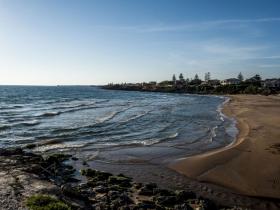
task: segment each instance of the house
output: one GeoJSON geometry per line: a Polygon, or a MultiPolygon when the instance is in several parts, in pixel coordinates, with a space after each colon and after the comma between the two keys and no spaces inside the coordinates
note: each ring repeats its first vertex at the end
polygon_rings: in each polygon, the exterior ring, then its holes
{"type": "Polygon", "coordinates": [[[177,80],[175,86],[177,89],[181,89],[185,87],[186,85],[185,81],[183,80],[177,80]]]}
{"type": "Polygon", "coordinates": [[[207,85],[209,85],[215,87],[220,85],[221,84],[220,80],[216,79],[212,79],[212,80],[205,81],[204,83],[207,85]]]}
{"type": "Polygon", "coordinates": [[[271,79],[267,79],[262,82],[262,86],[268,88],[275,88],[279,89],[280,87],[280,78],[278,79],[275,78],[271,79]]]}
{"type": "Polygon", "coordinates": [[[241,83],[242,82],[238,79],[234,78],[228,78],[230,79],[222,80],[221,83],[223,85],[237,85],[241,83]]]}
{"type": "Polygon", "coordinates": [[[256,74],[256,75],[250,78],[245,80],[245,83],[249,83],[253,84],[257,85],[255,84],[260,85],[261,83],[261,79],[260,75],[256,74]]]}

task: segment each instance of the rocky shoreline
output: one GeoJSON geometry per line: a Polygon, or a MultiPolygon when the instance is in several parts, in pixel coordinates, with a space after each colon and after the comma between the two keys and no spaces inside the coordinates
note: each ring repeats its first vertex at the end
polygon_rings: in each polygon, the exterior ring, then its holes
{"type": "Polygon", "coordinates": [[[195,209],[209,209],[213,210],[218,209],[243,209],[239,207],[222,206],[208,199],[197,196],[194,192],[182,190],[178,191],[163,189],[159,188],[155,183],[136,183],[129,177],[122,174],[114,175],[113,174],[92,169],[85,166],[80,172],[67,163],[68,160],[77,161],[77,158],[69,155],[59,154],[54,154],[44,157],[40,155],[25,151],[20,148],[12,149],[0,149],[0,191],[1,209],[5,210],[26,209],[98,209],[113,209],[132,210],[143,209],[184,209],[188,210],[195,209]],[[78,174],[87,180],[82,182],[74,177],[78,174]],[[52,205],[56,207],[49,207],[52,205]]]}

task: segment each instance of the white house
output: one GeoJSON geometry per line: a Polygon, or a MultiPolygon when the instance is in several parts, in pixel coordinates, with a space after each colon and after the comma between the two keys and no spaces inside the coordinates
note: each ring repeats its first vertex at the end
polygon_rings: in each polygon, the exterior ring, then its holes
{"type": "Polygon", "coordinates": [[[262,82],[263,87],[272,88],[280,88],[280,79],[279,79],[273,78],[275,79],[267,79],[262,82]]]}
{"type": "Polygon", "coordinates": [[[238,79],[234,78],[228,78],[230,79],[222,80],[221,83],[223,85],[236,85],[241,83],[242,82],[238,79]]]}

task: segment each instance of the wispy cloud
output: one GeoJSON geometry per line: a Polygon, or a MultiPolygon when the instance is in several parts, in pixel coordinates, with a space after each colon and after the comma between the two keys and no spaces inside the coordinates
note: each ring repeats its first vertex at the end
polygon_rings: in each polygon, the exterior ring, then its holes
{"type": "Polygon", "coordinates": [[[263,68],[280,68],[280,64],[261,64],[263,65],[259,65],[258,67],[263,68]]]}
{"type": "Polygon", "coordinates": [[[280,55],[274,55],[272,56],[264,56],[263,59],[280,59],[280,55]]]}
{"type": "Polygon", "coordinates": [[[280,17],[270,17],[266,18],[246,19],[233,19],[215,20],[209,21],[193,22],[178,24],[150,24],[144,25],[122,26],[99,26],[98,28],[104,29],[108,29],[125,30],[137,32],[169,32],[184,31],[203,30],[211,28],[219,27],[244,26],[244,24],[256,24],[261,23],[276,22],[280,22],[280,17]]]}

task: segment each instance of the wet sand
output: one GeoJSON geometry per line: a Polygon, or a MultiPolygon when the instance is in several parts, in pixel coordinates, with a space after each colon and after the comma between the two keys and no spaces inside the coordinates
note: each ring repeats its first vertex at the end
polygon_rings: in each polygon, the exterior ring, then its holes
{"type": "Polygon", "coordinates": [[[201,182],[213,183],[233,190],[238,193],[251,196],[275,198],[280,199],[280,96],[239,95],[234,96],[230,96],[231,100],[224,107],[223,112],[228,116],[236,118],[239,131],[238,137],[232,145],[199,155],[184,158],[172,164],[170,167],[180,173],[201,182]]]}

